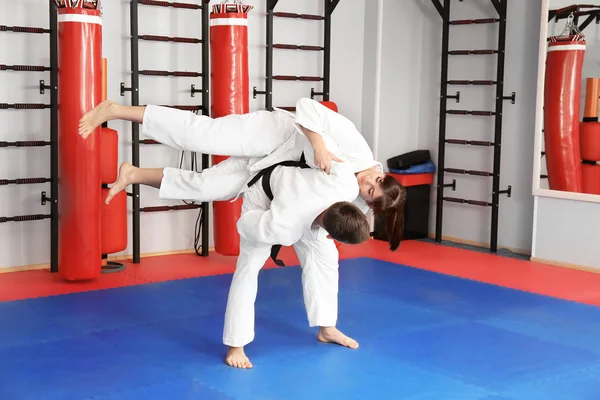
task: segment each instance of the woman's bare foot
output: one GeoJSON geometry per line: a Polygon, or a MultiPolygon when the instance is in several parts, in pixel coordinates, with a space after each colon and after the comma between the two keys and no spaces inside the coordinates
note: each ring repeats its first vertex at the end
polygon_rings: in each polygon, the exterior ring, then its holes
{"type": "Polygon", "coordinates": [[[114,118],[115,113],[114,110],[118,105],[111,101],[105,100],[84,115],[79,122],[79,134],[85,139],[99,126],[108,121],[114,118]]]}
{"type": "Polygon", "coordinates": [[[243,347],[229,347],[229,349],[225,361],[227,365],[234,367],[243,369],[252,368],[252,365],[248,357],[245,355],[243,347]]]}
{"type": "Polygon", "coordinates": [[[353,349],[357,349],[359,346],[358,342],[351,338],[345,335],[335,327],[320,327],[318,332],[317,339],[322,342],[329,343],[333,343],[353,349]]]}
{"type": "Polygon", "coordinates": [[[134,167],[131,163],[123,162],[120,167],[118,177],[116,181],[110,189],[105,201],[107,205],[115,196],[126,188],[126,187],[134,182],[134,176],[135,172],[138,168],[134,167]]]}

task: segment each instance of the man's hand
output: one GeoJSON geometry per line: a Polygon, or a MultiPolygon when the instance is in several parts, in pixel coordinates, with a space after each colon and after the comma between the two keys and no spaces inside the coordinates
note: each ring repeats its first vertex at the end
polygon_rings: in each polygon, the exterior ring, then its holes
{"type": "Polygon", "coordinates": [[[314,153],[314,157],[315,165],[319,168],[323,170],[328,174],[330,174],[331,164],[332,161],[343,162],[343,161],[327,150],[328,149],[324,146],[319,146],[315,148],[314,153]]]}

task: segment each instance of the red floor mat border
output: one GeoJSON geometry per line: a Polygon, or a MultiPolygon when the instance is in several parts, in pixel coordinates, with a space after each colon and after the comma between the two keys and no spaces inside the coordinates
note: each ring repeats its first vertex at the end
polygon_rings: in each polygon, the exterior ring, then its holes
{"type": "MultiPolygon", "coordinates": [[[[384,242],[372,240],[365,244],[357,246],[343,246],[340,250],[340,257],[344,259],[366,257],[478,281],[597,306],[600,306],[600,274],[575,270],[489,254],[417,241],[406,241],[397,252],[391,253],[384,242]]],[[[126,270],[119,273],[101,275],[98,279],[88,282],[66,282],[56,274],[52,274],[47,270],[38,270],[0,274],[0,301],[8,301],[121,287],[173,280],[232,273],[235,267],[236,258],[221,256],[213,252],[209,257],[199,257],[194,254],[183,254],[142,258],[142,262],[138,264],[126,262],[126,270]]],[[[283,248],[281,257],[287,265],[297,265],[298,261],[292,248],[283,248]]],[[[277,267],[270,260],[264,268],[277,267]]]]}

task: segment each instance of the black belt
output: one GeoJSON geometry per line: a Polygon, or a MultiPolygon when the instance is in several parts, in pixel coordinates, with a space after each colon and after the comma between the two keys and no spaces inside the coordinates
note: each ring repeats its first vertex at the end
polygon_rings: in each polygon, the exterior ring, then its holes
{"type": "MultiPolygon", "coordinates": [[[[272,201],[274,197],[272,191],[270,181],[271,176],[274,169],[280,166],[290,167],[307,168],[311,167],[306,163],[304,154],[303,152],[299,161],[284,161],[268,167],[258,172],[257,175],[252,178],[248,184],[249,187],[256,183],[260,179],[262,178],[262,187],[268,198],[272,201]]],[[[282,245],[273,245],[271,249],[271,257],[275,263],[277,265],[281,267],[285,265],[283,261],[277,258],[282,245]]]]}

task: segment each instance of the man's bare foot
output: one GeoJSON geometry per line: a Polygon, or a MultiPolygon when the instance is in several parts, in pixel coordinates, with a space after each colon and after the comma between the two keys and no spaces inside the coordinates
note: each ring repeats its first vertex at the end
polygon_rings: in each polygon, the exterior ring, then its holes
{"type": "Polygon", "coordinates": [[[84,115],[79,122],[79,133],[85,140],[97,127],[110,120],[114,117],[114,108],[118,106],[118,105],[111,101],[105,100],[84,115]]]}
{"type": "Polygon", "coordinates": [[[345,335],[335,327],[320,327],[318,332],[317,339],[322,342],[329,343],[333,343],[353,349],[357,349],[359,346],[358,342],[351,338],[345,335]]]}
{"type": "Polygon", "coordinates": [[[243,347],[229,347],[229,349],[225,361],[227,365],[234,367],[243,369],[252,368],[252,365],[248,357],[245,355],[243,347]]]}
{"type": "Polygon", "coordinates": [[[125,162],[121,164],[118,177],[116,181],[110,189],[105,201],[106,204],[109,204],[112,199],[119,193],[124,190],[127,186],[133,183],[134,175],[137,168],[129,163],[125,162]]]}

